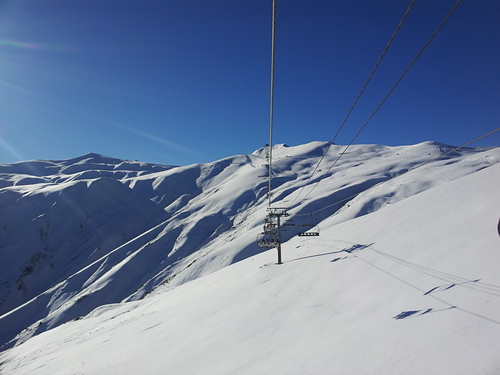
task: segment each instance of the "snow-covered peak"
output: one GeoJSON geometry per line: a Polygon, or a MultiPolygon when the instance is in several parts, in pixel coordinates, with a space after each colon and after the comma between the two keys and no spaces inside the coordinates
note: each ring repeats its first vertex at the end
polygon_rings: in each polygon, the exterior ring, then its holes
{"type": "Polygon", "coordinates": [[[0,165],[0,186],[25,185],[44,183],[58,183],[70,180],[100,178],[104,177],[116,179],[122,178],[128,176],[134,176],[153,173],[167,170],[175,167],[171,166],[131,161],[126,161],[119,159],[92,153],[90,153],[79,157],[65,160],[37,160],[21,162],[5,165],[0,165]]]}

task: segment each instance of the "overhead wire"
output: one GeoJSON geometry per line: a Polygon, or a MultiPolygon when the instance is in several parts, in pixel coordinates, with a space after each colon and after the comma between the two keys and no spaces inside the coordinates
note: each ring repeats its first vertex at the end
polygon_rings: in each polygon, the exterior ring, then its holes
{"type": "Polygon", "coordinates": [[[274,82],[275,72],[275,61],[276,39],[276,26],[277,4],[277,0],[273,0],[272,21],[272,43],[271,66],[271,79],[270,102],[270,117],[269,121],[270,125],[270,129],[269,138],[270,136],[268,159],[268,207],[270,207],[272,202],[271,192],[272,190],[272,161],[273,139],[273,131],[274,109],[274,92],[275,86],[274,82]]]}
{"type": "Polygon", "coordinates": [[[360,129],[343,151],[339,155],[331,166],[315,184],[302,200],[305,200],[314,190],[336,164],[342,156],[346,153],[349,148],[373,118],[401,82],[433,40],[463,0],[458,0],[457,2],[438,27],[429,39],[404,72],[394,85],[360,129]]]}
{"type": "Polygon", "coordinates": [[[329,150],[331,146],[335,141],[338,135],[344,126],[360,99],[381,63],[400,30],[405,21],[414,5],[417,0],[412,0],[412,1],[391,37],[383,52],[382,53],[365,83],[341,124],[338,129],[335,135],[332,139],[307,181],[305,182],[304,186],[292,203],[291,205],[293,205],[309,182],[312,178],[322,162],[329,150]]]}

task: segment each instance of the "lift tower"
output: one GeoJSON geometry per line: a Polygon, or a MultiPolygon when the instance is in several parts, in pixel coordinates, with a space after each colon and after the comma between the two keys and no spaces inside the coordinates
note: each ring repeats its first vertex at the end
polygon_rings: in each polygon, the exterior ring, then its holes
{"type": "Polygon", "coordinates": [[[271,86],[270,109],[270,138],[269,147],[267,155],[268,171],[267,178],[268,176],[268,213],[264,221],[263,232],[260,233],[257,239],[257,244],[263,248],[272,248],[276,247],[278,251],[278,264],[282,264],[281,253],[281,232],[282,218],[291,215],[287,212],[287,208],[272,207],[272,182],[273,170],[272,172],[273,134],[274,104],[274,80],[275,64],[276,26],[277,0],[273,0],[272,25],[272,45],[271,68],[271,86]]]}

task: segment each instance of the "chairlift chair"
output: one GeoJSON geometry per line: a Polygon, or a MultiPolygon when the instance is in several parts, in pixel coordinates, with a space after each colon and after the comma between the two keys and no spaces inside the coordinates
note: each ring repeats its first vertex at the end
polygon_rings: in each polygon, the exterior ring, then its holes
{"type": "Polygon", "coordinates": [[[258,234],[256,241],[257,245],[262,248],[272,248],[277,247],[279,243],[277,235],[273,234],[267,234],[265,232],[258,234]]]}
{"type": "Polygon", "coordinates": [[[312,229],[310,229],[304,230],[306,231],[300,232],[299,231],[298,236],[304,237],[315,236],[319,236],[320,234],[319,227],[317,226],[307,226],[312,229]]]}
{"type": "Polygon", "coordinates": [[[266,220],[263,229],[264,227],[264,234],[275,234],[277,230],[277,223],[271,222],[273,221],[266,220]]]}
{"type": "Polygon", "coordinates": [[[302,230],[298,233],[298,236],[304,237],[315,236],[319,236],[320,234],[319,226],[316,225],[311,214],[311,223],[306,223],[301,225],[302,230]]]}

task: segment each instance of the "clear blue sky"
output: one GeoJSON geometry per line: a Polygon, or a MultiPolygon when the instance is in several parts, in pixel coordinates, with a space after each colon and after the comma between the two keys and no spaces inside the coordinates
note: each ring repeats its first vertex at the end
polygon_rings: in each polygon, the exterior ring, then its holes
{"type": "MultiPolygon", "coordinates": [[[[0,0],[0,164],[33,159],[65,159],[92,152],[125,159],[179,165],[210,161],[240,153],[250,153],[268,142],[271,26],[271,0],[0,0]]],[[[277,27],[275,143],[300,144],[315,140],[328,141],[332,139],[407,8],[411,0],[279,0],[277,27]]],[[[356,142],[392,145],[412,144],[428,140],[460,145],[500,126],[500,2],[496,0],[465,0],[356,142]]],[[[418,0],[413,10],[355,111],[336,140],[337,144],[348,144],[453,6],[457,0],[418,0]]],[[[496,134],[476,145],[500,145],[500,134],[496,134]]]]}

